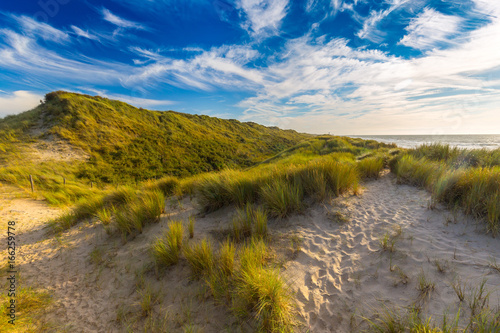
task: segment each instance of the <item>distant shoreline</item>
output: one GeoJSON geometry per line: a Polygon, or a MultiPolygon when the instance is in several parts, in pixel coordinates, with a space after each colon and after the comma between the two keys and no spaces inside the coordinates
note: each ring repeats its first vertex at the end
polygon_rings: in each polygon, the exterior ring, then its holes
{"type": "Polygon", "coordinates": [[[460,135],[439,134],[435,135],[347,135],[348,137],[365,139],[366,140],[374,140],[385,143],[394,143],[398,146],[404,148],[414,148],[422,144],[437,143],[447,144],[454,147],[469,149],[486,149],[491,150],[500,148],[500,134],[474,134],[460,135]]]}

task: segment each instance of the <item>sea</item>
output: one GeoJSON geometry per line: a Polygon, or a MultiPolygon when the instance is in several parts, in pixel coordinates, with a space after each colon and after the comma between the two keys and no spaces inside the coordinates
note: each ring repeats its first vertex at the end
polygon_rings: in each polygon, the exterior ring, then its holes
{"type": "Polygon", "coordinates": [[[349,135],[349,137],[375,140],[380,142],[389,143],[394,143],[398,146],[404,148],[414,148],[423,144],[438,143],[447,144],[454,147],[470,149],[486,149],[491,150],[500,148],[500,135],[360,135],[362,136],[349,135]]]}

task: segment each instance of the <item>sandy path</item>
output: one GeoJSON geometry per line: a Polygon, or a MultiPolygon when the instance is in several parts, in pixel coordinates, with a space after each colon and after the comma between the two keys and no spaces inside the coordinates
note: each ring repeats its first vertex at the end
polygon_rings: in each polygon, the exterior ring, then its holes
{"type": "MultiPolygon", "coordinates": [[[[450,285],[457,277],[475,288],[485,277],[487,289],[492,292],[489,303],[493,307],[500,305],[500,272],[490,267],[491,262],[500,263],[500,242],[478,230],[478,225],[459,214],[453,214],[441,207],[432,210],[428,209],[430,197],[427,192],[410,186],[396,185],[394,176],[386,173],[381,179],[366,183],[362,196],[336,199],[332,205],[311,209],[303,216],[293,217],[290,221],[290,229],[298,231],[303,240],[302,249],[296,260],[287,264],[287,274],[293,279],[300,308],[300,316],[304,324],[312,332],[338,332],[359,331],[362,317],[372,318],[373,313],[392,306],[419,307],[424,314],[432,316],[437,322],[441,322],[443,312],[447,310],[452,318],[461,304],[450,285]],[[436,285],[430,296],[420,299],[417,287],[419,278],[422,274],[436,285]],[[381,250],[380,240],[386,232],[395,240],[394,252],[381,250]],[[332,211],[338,211],[351,220],[344,224],[338,222],[332,211]],[[442,268],[442,272],[438,270],[438,264],[442,268]]],[[[462,315],[468,313],[467,305],[462,303],[462,315]]]]}

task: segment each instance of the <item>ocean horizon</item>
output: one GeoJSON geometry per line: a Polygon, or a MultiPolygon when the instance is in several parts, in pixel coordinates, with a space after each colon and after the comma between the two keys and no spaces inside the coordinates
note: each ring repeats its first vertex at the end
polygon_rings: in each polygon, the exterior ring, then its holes
{"type": "Polygon", "coordinates": [[[438,143],[447,144],[454,147],[469,149],[486,149],[491,150],[500,148],[500,134],[489,134],[485,135],[481,134],[471,134],[469,135],[347,135],[348,137],[374,140],[385,143],[395,143],[398,147],[407,148],[413,148],[425,144],[438,143]]]}

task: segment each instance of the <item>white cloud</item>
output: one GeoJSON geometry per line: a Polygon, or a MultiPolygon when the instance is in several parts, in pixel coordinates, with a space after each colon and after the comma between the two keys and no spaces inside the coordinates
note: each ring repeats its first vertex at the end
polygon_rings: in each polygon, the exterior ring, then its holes
{"type": "MultiPolygon", "coordinates": [[[[154,62],[138,68],[138,73],[129,76],[127,80],[127,84],[132,85],[139,82],[145,84],[157,84],[164,83],[183,88],[193,88],[206,91],[213,91],[215,87],[233,90],[244,90],[248,89],[255,90],[257,86],[261,85],[264,80],[264,74],[258,70],[245,67],[249,62],[259,56],[259,53],[247,46],[224,46],[201,52],[190,58],[183,60],[179,60],[166,57],[155,54],[157,57],[154,62]]],[[[151,56],[147,51],[146,55],[151,56]]]]}
{"type": "MultiPolygon", "coordinates": [[[[37,44],[37,35],[23,35],[7,29],[0,30],[0,68],[30,75],[30,79],[36,77],[67,82],[68,77],[81,84],[118,85],[136,88],[140,91],[169,85],[192,90],[214,91],[218,89],[229,91],[243,91],[254,96],[241,101],[238,106],[245,110],[243,119],[316,133],[329,132],[344,134],[357,133],[374,134],[378,131],[391,133],[410,131],[416,128],[420,131],[465,132],[478,127],[481,121],[488,124],[499,119],[495,112],[500,104],[499,83],[500,53],[500,6],[478,0],[476,11],[487,12],[491,21],[474,30],[464,34],[446,49],[435,48],[416,58],[394,57],[375,49],[358,49],[351,47],[346,39],[328,40],[325,36],[314,38],[307,36],[290,40],[276,53],[266,58],[256,50],[257,44],[222,46],[206,50],[195,48],[183,60],[165,56],[165,50],[152,50],[138,47],[129,49],[140,58],[135,65],[103,61],[74,54],[64,57],[37,44]],[[266,63],[263,67],[255,66],[256,63],[266,63]]],[[[127,100],[136,106],[166,101],[127,100]]],[[[416,32],[421,14],[409,24],[414,24],[416,32]]],[[[262,34],[275,24],[259,28],[262,34]]],[[[119,99],[131,98],[118,95],[119,99]]]]}
{"type": "Polygon", "coordinates": [[[10,15],[19,25],[22,29],[24,34],[31,36],[39,37],[45,40],[52,41],[60,43],[69,41],[69,36],[67,33],[53,27],[45,23],[37,21],[31,18],[26,16],[22,16],[10,15]]]}
{"type": "Polygon", "coordinates": [[[400,44],[417,49],[425,50],[430,49],[441,43],[451,43],[447,38],[458,32],[459,26],[462,20],[460,17],[445,15],[427,7],[420,15],[413,19],[406,28],[408,34],[401,39],[400,44]]]}
{"type": "Polygon", "coordinates": [[[40,104],[40,100],[43,100],[43,96],[33,92],[18,90],[20,91],[15,91],[9,94],[0,94],[0,117],[4,117],[8,115],[18,114],[25,111],[29,110],[35,107],[40,104]]]}
{"type": "Polygon", "coordinates": [[[73,25],[71,25],[71,27],[77,36],[89,39],[99,41],[99,37],[90,33],[87,31],[85,31],[78,27],[73,25]]]}
{"type": "MultiPolygon", "coordinates": [[[[417,5],[421,1],[416,1],[412,2],[409,0],[392,0],[388,9],[382,10],[372,10],[367,18],[362,19],[363,21],[363,25],[362,30],[358,31],[357,36],[362,39],[367,39],[373,42],[377,43],[381,43],[385,38],[387,32],[378,29],[378,25],[392,13],[408,5],[412,5],[413,6],[417,5]]],[[[361,21],[361,18],[355,12],[355,18],[361,21]]]]}
{"type": "Polygon", "coordinates": [[[251,34],[255,36],[264,36],[270,34],[276,34],[280,27],[282,19],[286,16],[289,0],[237,0],[236,5],[246,19],[242,26],[251,34]]]}
{"type": "Polygon", "coordinates": [[[349,48],[344,40],[325,42],[321,39],[299,38],[288,43],[279,62],[270,65],[265,71],[269,74],[257,96],[243,101],[238,106],[245,108],[243,119],[316,133],[333,132],[343,134],[362,133],[369,134],[408,133],[437,131],[443,133],[468,133],[480,127],[482,120],[484,126],[500,118],[498,106],[500,102],[498,69],[500,65],[500,19],[495,19],[491,23],[471,32],[450,49],[429,51],[422,57],[408,59],[390,56],[377,51],[349,48]]]}
{"type": "Polygon", "coordinates": [[[128,29],[133,29],[146,30],[146,28],[142,25],[138,23],[121,18],[118,16],[112,13],[107,9],[103,8],[101,12],[103,16],[104,20],[105,20],[121,28],[128,29]]]}
{"type": "Polygon", "coordinates": [[[0,66],[5,69],[28,74],[32,78],[43,78],[45,82],[49,79],[61,79],[65,81],[70,77],[76,81],[85,82],[94,82],[103,81],[100,83],[115,83],[127,74],[131,72],[132,67],[117,63],[108,62],[87,58],[74,53],[72,59],[60,55],[39,45],[34,37],[19,34],[11,30],[5,29],[0,30],[0,37],[3,37],[4,45],[0,44],[0,57],[2,60],[0,66]]]}

